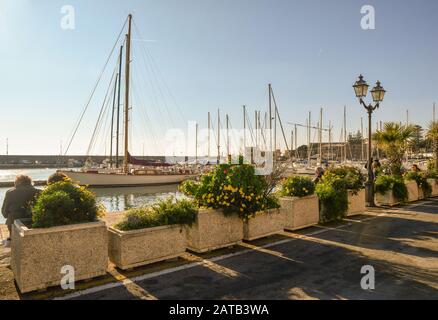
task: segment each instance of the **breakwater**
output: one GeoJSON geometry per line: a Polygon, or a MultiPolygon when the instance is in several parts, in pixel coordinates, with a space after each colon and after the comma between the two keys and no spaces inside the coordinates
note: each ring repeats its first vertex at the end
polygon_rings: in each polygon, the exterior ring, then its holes
{"type": "MultiPolygon", "coordinates": [[[[6,181],[4,182],[0,182],[0,188],[10,188],[14,186],[14,182],[12,181],[6,181]]],[[[46,180],[36,180],[38,181],[33,181],[33,184],[36,186],[44,186],[48,183],[47,182],[46,180]]]]}

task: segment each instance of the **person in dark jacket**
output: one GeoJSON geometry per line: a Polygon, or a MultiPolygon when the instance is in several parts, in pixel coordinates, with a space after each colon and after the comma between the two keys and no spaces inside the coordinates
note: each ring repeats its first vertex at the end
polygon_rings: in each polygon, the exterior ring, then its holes
{"type": "Polygon", "coordinates": [[[321,179],[325,172],[323,168],[321,167],[317,167],[315,171],[315,175],[313,181],[315,185],[319,183],[320,179],[321,179]]]}
{"type": "MultiPolygon", "coordinates": [[[[20,175],[15,178],[14,188],[7,191],[4,200],[2,208],[2,214],[6,220],[6,224],[11,235],[11,230],[15,219],[27,218],[31,218],[32,214],[30,209],[31,203],[36,197],[39,192],[32,184],[31,178],[25,175],[20,175]]],[[[10,241],[10,237],[6,240],[10,241]]]]}

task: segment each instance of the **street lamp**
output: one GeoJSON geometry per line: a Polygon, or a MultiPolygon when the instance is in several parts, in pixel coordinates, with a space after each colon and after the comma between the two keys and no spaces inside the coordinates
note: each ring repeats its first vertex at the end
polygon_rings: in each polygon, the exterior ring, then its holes
{"type": "Polygon", "coordinates": [[[368,105],[362,100],[366,97],[368,90],[369,86],[365,80],[364,80],[362,75],[360,75],[358,80],[353,86],[356,96],[359,100],[360,104],[364,106],[368,113],[368,161],[367,165],[368,175],[368,179],[365,184],[366,190],[366,205],[369,207],[375,207],[374,198],[374,175],[372,169],[372,149],[371,145],[372,135],[372,112],[379,107],[380,104],[383,100],[386,92],[381,85],[381,83],[377,80],[376,86],[371,90],[371,94],[374,102],[374,105],[370,103],[368,105]]]}

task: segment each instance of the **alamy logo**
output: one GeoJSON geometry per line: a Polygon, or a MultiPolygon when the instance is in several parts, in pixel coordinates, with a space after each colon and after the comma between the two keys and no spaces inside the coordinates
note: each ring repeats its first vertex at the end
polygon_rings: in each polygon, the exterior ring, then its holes
{"type": "Polygon", "coordinates": [[[60,25],[63,30],[74,30],[75,28],[75,8],[71,5],[64,5],[61,9],[60,13],[63,15],[61,19],[60,25]]]}
{"type": "Polygon", "coordinates": [[[375,10],[373,6],[369,5],[363,5],[361,9],[361,14],[363,14],[361,21],[361,28],[364,30],[375,30],[375,10]]]}
{"type": "Polygon", "coordinates": [[[61,280],[61,288],[64,290],[71,290],[75,289],[75,271],[73,266],[69,265],[64,265],[61,269],[60,273],[64,275],[61,280]]]}
{"type": "Polygon", "coordinates": [[[374,290],[375,288],[375,272],[374,267],[369,265],[366,265],[361,268],[361,274],[365,274],[361,279],[360,285],[363,290],[374,290]]]}

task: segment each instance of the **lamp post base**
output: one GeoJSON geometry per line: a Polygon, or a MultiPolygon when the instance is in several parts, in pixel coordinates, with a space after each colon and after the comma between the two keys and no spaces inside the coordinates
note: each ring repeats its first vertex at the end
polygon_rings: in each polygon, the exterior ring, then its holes
{"type": "Polygon", "coordinates": [[[367,208],[368,207],[374,207],[376,206],[374,200],[374,185],[373,181],[367,181],[365,184],[366,202],[365,200],[367,208]]]}

